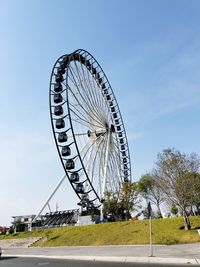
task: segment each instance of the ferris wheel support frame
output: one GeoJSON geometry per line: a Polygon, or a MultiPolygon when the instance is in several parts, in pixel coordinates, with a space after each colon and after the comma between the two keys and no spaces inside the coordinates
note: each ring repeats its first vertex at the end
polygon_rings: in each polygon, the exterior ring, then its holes
{"type": "Polygon", "coordinates": [[[67,177],[66,174],[64,174],[57,185],[54,189],[50,195],[47,199],[45,203],[42,207],[39,212],[35,217],[32,222],[33,223],[36,221],[46,207],[49,203],[52,198],[59,188],[66,178],[67,177]]]}
{"type": "MultiPolygon", "coordinates": [[[[104,169],[103,184],[102,190],[103,189],[101,193],[102,193],[102,200],[103,200],[105,196],[104,196],[106,185],[107,172],[108,166],[108,154],[109,150],[110,136],[110,132],[109,130],[107,144],[106,148],[106,152],[104,169]]],[[[103,216],[104,218],[103,211],[103,205],[101,205],[100,212],[100,220],[103,221],[103,216]]]]}
{"type": "Polygon", "coordinates": [[[106,152],[104,169],[103,184],[102,189],[102,198],[103,200],[104,196],[106,185],[107,172],[108,166],[108,154],[109,150],[110,136],[110,132],[109,130],[107,144],[106,148],[106,152]]]}

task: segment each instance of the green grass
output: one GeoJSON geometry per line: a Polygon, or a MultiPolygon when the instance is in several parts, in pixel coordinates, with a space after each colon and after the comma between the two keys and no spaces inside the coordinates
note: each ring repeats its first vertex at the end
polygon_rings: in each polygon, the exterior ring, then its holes
{"type": "MultiPolygon", "coordinates": [[[[149,220],[144,220],[142,221],[119,222],[84,226],[77,226],[75,227],[71,226],[60,228],[54,228],[32,232],[14,234],[6,236],[0,236],[0,239],[20,238],[35,237],[43,237],[40,241],[36,242],[33,246],[67,246],[112,245],[149,244],[149,220]]],[[[197,228],[200,228],[200,216],[196,217],[190,217],[192,226],[192,230],[186,232],[183,228],[183,218],[178,218],[156,219],[152,220],[153,236],[153,244],[174,244],[200,242],[200,237],[197,233],[197,228]]]]}

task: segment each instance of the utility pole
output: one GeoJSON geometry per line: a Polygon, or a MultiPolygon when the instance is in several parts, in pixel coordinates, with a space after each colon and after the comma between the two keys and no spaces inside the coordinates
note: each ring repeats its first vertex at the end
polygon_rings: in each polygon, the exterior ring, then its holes
{"type": "Polygon", "coordinates": [[[150,239],[150,253],[149,257],[153,257],[153,251],[152,236],[152,211],[151,204],[149,201],[148,205],[148,209],[149,221],[149,225],[150,239]]]}

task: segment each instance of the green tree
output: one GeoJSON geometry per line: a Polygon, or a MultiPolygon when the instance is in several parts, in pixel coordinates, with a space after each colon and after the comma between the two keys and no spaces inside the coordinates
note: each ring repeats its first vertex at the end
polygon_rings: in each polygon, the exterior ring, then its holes
{"type": "Polygon", "coordinates": [[[186,206],[190,206],[190,210],[191,214],[194,214],[193,208],[196,207],[196,213],[199,214],[200,204],[200,174],[198,173],[192,172],[188,172],[180,178],[178,180],[177,193],[182,201],[186,206]]]}
{"type": "Polygon", "coordinates": [[[173,215],[177,215],[178,213],[178,209],[173,203],[171,207],[171,212],[173,215]]]}
{"type": "Polygon", "coordinates": [[[123,212],[126,222],[131,216],[131,212],[132,212],[138,208],[139,202],[138,196],[137,185],[136,183],[132,183],[131,181],[127,181],[122,184],[122,187],[120,191],[119,192],[119,204],[121,208],[120,210],[123,212]]]}
{"type": "Polygon", "coordinates": [[[104,196],[103,209],[103,213],[106,218],[108,218],[108,216],[112,216],[113,220],[115,221],[119,220],[120,215],[119,214],[118,196],[118,194],[116,191],[115,193],[111,192],[105,192],[104,196]]]}
{"type": "Polygon", "coordinates": [[[12,225],[9,229],[9,234],[13,234],[14,232],[14,227],[12,225]]]}
{"type": "Polygon", "coordinates": [[[138,192],[136,189],[136,183],[133,183],[129,181],[123,183],[119,191],[114,193],[110,192],[106,192],[105,195],[105,200],[103,206],[103,214],[106,216],[110,216],[112,217],[114,221],[119,221],[128,220],[131,216],[131,212],[137,209],[139,203],[138,200],[138,192]]]}
{"type": "Polygon", "coordinates": [[[152,171],[152,174],[147,173],[147,174],[142,176],[137,185],[137,188],[142,197],[146,200],[147,206],[149,201],[154,204],[157,208],[157,213],[158,217],[162,218],[162,214],[161,211],[160,206],[165,200],[165,198],[157,180],[155,177],[154,173],[152,171]]]}
{"type": "Polygon", "coordinates": [[[191,204],[192,208],[194,205],[196,208],[196,215],[200,215],[200,173],[190,173],[189,176],[189,178],[191,181],[193,194],[191,196],[191,204]]]}
{"type": "Polygon", "coordinates": [[[164,194],[166,199],[171,203],[178,207],[180,211],[183,216],[185,229],[188,230],[191,228],[189,217],[187,211],[187,209],[191,202],[191,197],[192,191],[188,175],[192,173],[198,173],[200,165],[200,160],[197,154],[193,153],[189,155],[184,154],[177,150],[173,149],[166,149],[161,153],[159,153],[157,159],[156,164],[155,175],[158,182],[164,194]]]}
{"type": "Polygon", "coordinates": [[[146,201],[146,205],[148,205],[149,199],[149,192],[152,185],[151,180],[151,178],[149,174],[146,174],[142,176],[137,184],[137,189],[139,193],[145,200],[146,201]]]}

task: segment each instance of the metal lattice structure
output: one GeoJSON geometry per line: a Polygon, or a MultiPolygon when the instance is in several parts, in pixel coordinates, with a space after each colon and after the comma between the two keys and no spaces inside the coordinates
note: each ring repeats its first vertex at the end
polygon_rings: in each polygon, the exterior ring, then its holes
{"type": "Polygon", "coordinates": [[[66,175],[80,200],[79,204],[84,208],[89,209],[97,209],[102,205],[105,191],[114,191],[119,190],[121,184],[125,181],[131,180],[131,167],[129,149],[124,125],[117,101],[109,82],[104,72],[101,67],[92,55],[84,50],[80,49],[70,54],[61,56],[56,62],[53,68],[50,81],[49,99],[50,101],[50,113],[54,137],[59,156],[66,175]]]}

